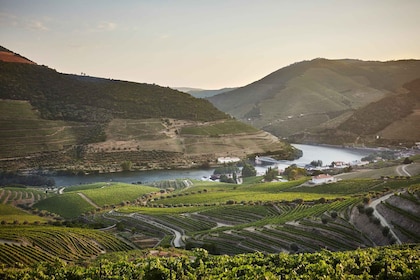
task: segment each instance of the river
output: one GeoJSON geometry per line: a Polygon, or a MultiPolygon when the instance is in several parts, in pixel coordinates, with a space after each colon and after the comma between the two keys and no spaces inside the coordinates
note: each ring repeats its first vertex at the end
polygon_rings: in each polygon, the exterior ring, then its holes
{"type": "MultiPolygon", "coordinates": [[[[160,170],[140,171],[116,173],[98,174],[94,174],[78,176],[53,176],[52,178],[55,180],[56,186],[67,186],[90,183],[97,182],[110,182],[108,181],[131,183],[140,183],[145,184],[156,181],[163,180],[188,178],[197,179],[208,178],[213,173],[214,169],[188,169],[184,170],[160,170]]],[[[303,151],[303,156],[297,160],[291,161],[281,161],[280,165],[286,167],[292,164],[296,164],[299,166],[303,166],[314,160],[321,160],[324,165],[329,164],[334,161],[338,161],[349,162],[359,160],[371,152],[364,150],[352,149],[336,147],[295,144],[292,145],[303,151]]],[[[260,171],[267,167],[259,167],[257,171],[262,172],[260,171]]]]}

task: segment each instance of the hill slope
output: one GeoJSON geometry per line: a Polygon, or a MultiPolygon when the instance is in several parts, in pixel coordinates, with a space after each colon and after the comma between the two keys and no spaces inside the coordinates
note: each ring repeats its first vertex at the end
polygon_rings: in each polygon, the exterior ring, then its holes
{"type": "Polygon", "coordinates": [[[273,152],[291,157],[294,149],[267,133],[253,129],[236,121],[217,109],[207,100],[194,98],[188,94],[155,85],[143,84],[59,73],[47,67],[18,61],[10,62],[0,61],[0,107],[2,111],[0,118],[0,168],[10,170],[39,167],[103,172],[121,170],[122,162],[132,162],[132,167],[139,169],[154,168],[189,167],[199,164],[208,164],[221,155],[247,156],[247,154],[273,152]],[[183,127],[204,127],[226,122],[227,126],[237,128],[225,132],[221,131],[215,135],[193,135],[180,133],[183,127]],[[250,139],[258,139],[246,150],[242,149],[250,143],[250,139]]]}
{"type": "MultiPolygon", "coordinates": [[[[406,83],[420,77],[420,61],[410,60],[383,62],[377,62],[353,60],[337,60],[315,59],[294,64],[276,71],[262,79],[244,87],[222,94],[208,98],[217,108],[251,124],[282,137],[288,137],[296,133],[309,132],[317,132],[326,128],[334,129],[352,116],[355,111],[388,96],[408,92],[402,86],[406,83]]],[[[368,122],[369,118],[362,121],[368,122]]]]}

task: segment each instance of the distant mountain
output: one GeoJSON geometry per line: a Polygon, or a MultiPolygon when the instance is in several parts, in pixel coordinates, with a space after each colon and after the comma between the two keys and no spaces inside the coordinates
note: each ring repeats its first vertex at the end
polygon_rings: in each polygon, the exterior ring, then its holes
{"type": "Polygon", "coordinates": [[[0,56],[0,139],[0,170],[12,170],[42,168],[89,172],[109,172],[127,169],[179,168],[213,164],[219,156],[238,156],[242,158],[257,153],[272,153],[285,158],[293,157],[296,151],[291,146],[280,141],[274,136],[239,122],[217,109],[208,101],[166,87],[85,76],[72,75],[59,73],[45,66],[38,65],[3,48],[2,52],[7,53],[0,56]],[[8,59],[16,56],[20,59],[8,59]]]}
{"type": "MultiPolygon", "coordinates": [[[[278,70],[258,81],[235,90],[207,98],[219,109],[258,128],[268,131],[279,137],[285,137],[293,141],[342,144],[358,142],[359,144],[376,142],[377,138],[375,134],[384,129],[383,123],[377,127],[372,124],[371,117],[358,111],[368,106],[382,106],[379,102],[386,97],[383,102],[398,108],[400,103],[390,102],[392,96],[396,100],[405,99],[408,89],[403,85],[420,77],[420,60],[405,60],[384,62],[353,60],[348,59],[338,60],[329,60],[320,58],[296,63],[278,70]],[[335,134],[334,138],[321,136],[329,135],[336,130],[342,131],[343,135],[335,134]],[[350,125],[351,120],[356,118],[359,114],[365,116],[357,118],[358,130],[355,125],[350,125]],[[370,122],[368,131],[359,127],[367,127],[370,122]]],[[[381,138],[384,143],[395,141],[387,131],[381,138]]],[[[410,136],[400,134],[400,141],[412,142],[414,135],[410,136]]],[[[403,116],[397,114],[392,117],[392,123],[400,121],[403,116]]],[[[414,109],[405,108],[404,114],[412,113],[414,109]]]]}
{"type": "Polygon", "coordinates": [[[209,90],[193,88],[173,88],[175,89],[189,94],[197,98],[206,98],[214,96],[219,94],[228,92],[233,90],[237,88],[225,88],[214,90],[209,90]]]}

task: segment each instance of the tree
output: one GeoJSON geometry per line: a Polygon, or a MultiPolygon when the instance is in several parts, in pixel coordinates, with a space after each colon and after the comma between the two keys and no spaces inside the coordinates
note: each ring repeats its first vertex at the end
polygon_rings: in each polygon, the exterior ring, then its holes
{"type": "Polygon", "coordinates": [[[309,164],[315,167],[322,166],[323,163],[322,160],[314,160],[309,164]]]}
{"type": "Polygon", "coordinates": [[[295,164],[293,164],[286,168],[283,174],[287,176],[289,180],[296,180],[302,177],[306,176],[306,170],[302,168],[297,167],[297,165],[295,164]]]}
{"type": "Polygon", "coordinates": [[[251,177],[256,176],[257,173],[255,168],[251,164],[245,163],[242,170],[242,177],[246,178],[247,177],[251,177]]]}
{"type": "Polygon", "coordinates": [[[264,177],[264,180],[268,182],[270,182],[277,178],[278,172],[278,170],[276,169],[274,169],[270,167],[266,170],[264,177]]]}
{"type": "Polygon", "coordinates": [[[411,158],[406,157],[403,162],[403,164],[409,164],[413,163],[413,160],[409,159],[411,158]]]}

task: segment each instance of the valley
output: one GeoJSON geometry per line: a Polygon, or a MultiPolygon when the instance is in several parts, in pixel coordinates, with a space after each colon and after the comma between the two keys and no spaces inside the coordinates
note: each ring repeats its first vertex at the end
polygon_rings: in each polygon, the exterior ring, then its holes
{"type": "Polygon", "coordinates": [[[201,99],[167,87],[80,75],[63,74],[0,48],[0,167],[2,184],[0,191],[0,279],[262,279],[314,279],[318,278],[415,279],[419,277],[420,205],[420,159],[418,150],[419,60],[382,62],[317,59],[295,63],[244,87],[194,93],[201,99]],[[305,146],[308,151],[302,155],[303,145],[289,143],[327,144],[331,146],[305,146]],[[57,184],[50,175],[67,178],[67,184],[57,184]],[[331,158],[327,149],[342,152],[339,158],[331,158]],[[276,163],[269,166],[258,165],[258,160],[276,163]],[[202,178],[190,178],[195,171],[202,178]],[[185,177],[173,175],[178,169],[185,177]]]}

